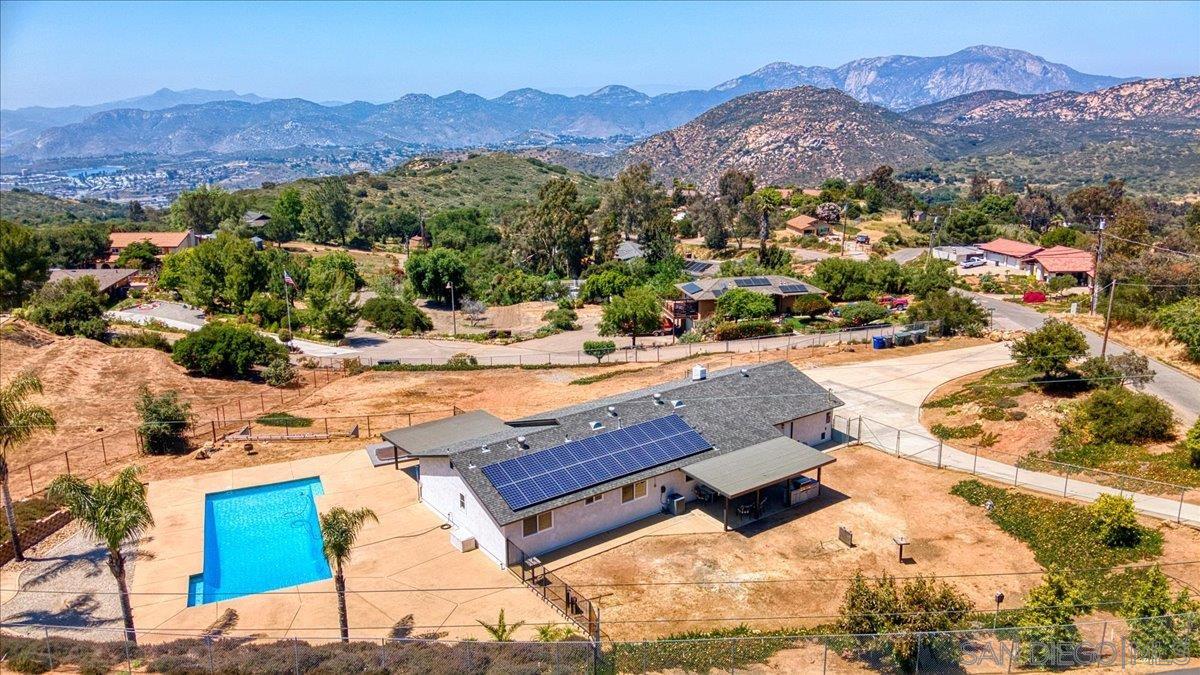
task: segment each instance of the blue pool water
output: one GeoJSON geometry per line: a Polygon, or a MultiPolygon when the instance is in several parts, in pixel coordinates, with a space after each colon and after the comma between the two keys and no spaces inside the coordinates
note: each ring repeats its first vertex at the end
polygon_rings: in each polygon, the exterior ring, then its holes
{"type": "Polygon", "coordinates": [[[298,585],[331,577],[331,570],[322,553],[315,497],[324,493],[319,477],[207,494],[205,499],[204,562],[203,573],[190,577],[188,603],[191,606],[298,585]]]}

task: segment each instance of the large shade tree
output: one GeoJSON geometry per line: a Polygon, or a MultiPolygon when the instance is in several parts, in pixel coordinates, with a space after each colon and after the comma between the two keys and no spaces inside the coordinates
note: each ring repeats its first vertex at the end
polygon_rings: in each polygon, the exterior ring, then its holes
{"type": "Polygon", "coordinates": [[[132,466],[124,468],[109,484],[99,481],[89,484],[77,476],[64,475],[56,478],[49,488],[49,495],[62,501],[84,528],[105,546],[108,556],[107,564],[117,582],[126,640],[136,643],[136,635],[128,589],[126,561],[122,547],[136,541],[146,529],[154,524],[146,497],[146,488],[139,478],[140,468],[132,466]]]}
{"type": "Polygon", "coordinates": [[[54,430],[55,418],[48,408],[28,403],[31,396],[42,394],[43,388],[40,379],[32,372],[23,372],[14,377],[8,384],[0,388],[0,488],[9,531],[13,542],[16,560],[23,561],[24,557],[21,545],[9,486],[10,468],[8,462],[10,450],[32,438],[40,430],[54,430]]]}
{"type": "Polygon", "coordinates": [[[334,568],[335,586],[338,602],[341,642],[349,642],[348,616],[345,596],[346,588],[343,565],[349,560],[359,534],[368,520],[378,522],[375,512],[368,508],[349,510],[342,507],[334,507],[326,513],[320,515],[320,525],[324,556],[334,568]]]}

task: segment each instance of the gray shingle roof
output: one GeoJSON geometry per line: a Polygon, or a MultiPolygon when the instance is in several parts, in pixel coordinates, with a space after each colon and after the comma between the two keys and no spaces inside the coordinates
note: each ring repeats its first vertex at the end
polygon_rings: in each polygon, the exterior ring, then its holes
{"type": "Polygon", "coordinates": [[[446,449],[456,469],[494,519],[501,525],[712,457],[738,450],[783,435],[773,425],[838,407],[844,403],[787,362],[778,361],[747,368],[745,377],[737,367],[713,373],[704,381],[679,380],[552,411],[508,423],[512,425],[531,424],[452,444],[446,449]],[[631,474],[516,511],[510,508],[481,470],[483,466],[561,445],[568,437],[576,440],[617,428],[618,420],[608,415],[607,406],[614,406],[623,427],[675,414],[680,416],[714,446],[711,450],[631,474]],[[597,420],[606,426],[605,430],[593,431],[590,424],[597,420]],[[672,408],[671,399],[683,401],[683,408],[672,408]],[[520,435],[527,439],[523,448],[515,441],[520,435]],[[661,405],[652,397],[661,392],[661,405]]]}
{"type": "Polygon", "coordinates": [[[643,247],[638,243],[634,241],[630,241],[626,240],[621,242],[616,249],[616,259],[626,261],[644,257],[643,247]]]}
{"type": "Polygon", "coordinates": [[[68,278],[92,277],[96,279],[100,291],[104,292],[123,281],[136,275],[139,270],[126,268],[117,268],[97,269],[88,268],[84,269],[57,269],[51,270],[48,282],[56,282],[68,278]]]}

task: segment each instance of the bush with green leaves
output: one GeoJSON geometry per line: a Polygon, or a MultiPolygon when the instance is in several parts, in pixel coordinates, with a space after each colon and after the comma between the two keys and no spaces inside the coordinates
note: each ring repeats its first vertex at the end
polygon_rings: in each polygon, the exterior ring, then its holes
{"type": "Polygon", "coordinates": [[[781,327],[768,319],[749,319],[744,321],[734,322],[724,322],[717,324],[714,330],[714,338],[719,341],[745,339],[779,334],[781,327]]]}
{"type": "Polygon", "coordinates": [[[286,387],[295,382],[298,376],[297,371],[288,358],[275,358],[267,367],[263,372],[263,376],[268,385],[275,387],[286,387]]]}
{"type": "Polygon", "coordinates": [[[624,267],[613,267],[590,275],[585,279],[580,290],[580,297],[592,302],[602,302],[611,297],[620,296],[627,290],[636,285],[637,281],[633,275],[624,267]]]}
{"type": "Polygon", "coordinates": [[[110,342],[114,347],[129,348],[149,348],[168,353],[172,352],[172,345],[162,334],[151,330],[141,330],[131,333],[123,333],[113,336],[110,342]]]}
{"type": "Polygon", "coordinates": [[[175,345],[172,358],[175,362],[189,370],[205,376],[247,379],[253,376],[254,366],[267,366],[277,358],[286,358],[287,352],[285,347],[271,339],[260,335],[253,327],[223,322],[212,322],[179,340],[175,345]]]}
{"type": "Polygon", "coordinates": [[[839,312],[842,326],[847,327],[857,327],[877,322],[887,318],[891,314],[890,310],[874,302],[864,302],[852,303],[841,307],[839,312]]]}
{"type": "Polygon", "coordinates": [[[616,346],[614,341],[610,340],[588,340],[583,343],[583,352],[588,355],[597,359],[597,363],[602,362],[604,358],[616,352],[616,346]]]}
{"type": "Polygon", "coordinates": [[[1140,390],[1153,380],[1156,373],[1149,365],[1149,358],[1134,352],[1126,352],[1122,354],[1090,357],[1079,364],[1077,368],[1080,375],[1093,387],[1119,387],[1126,383],[1140,390]]]}
{"type": "Polygon", "coordinates": [[[1141,529],[1138,523],[1132,499],[1110,494],[1103,494],[1087,508],[1092,519],[1092,526],[1106,546],[1127,548],[1137,546],[1141,540],[1141,529]]]}
{"type": "Polygon", "coordinates": [[[960,426],[952,426],[944,425],[939,423],[932,426],[929,430],[938,438],[944,440],[972,438],[978,436],[982,433],[982,428],[980,424],[976,423],[960,426]]]}
{"type": "Polygon", "coordinates": [[[475,356],[465,352],[459,352],[448,358],[446,366],[457,367],[478,366],[478,360],[475,356]]]}
{"type": "Polygon", "coordinates": [[[376,330],[387,332],[408,331],[412,333],[424,332],[433,329],[433,324],[428,315],[413,304],[398,297],[375,297],[366,301],[362,307],[361,312],[362,317],[371,323],[376,330]]]}
{"type": "Polygon", "coordinates": [[[408,258],[405,269],[408,278],[417,294],[421,297],[440,303],[449,303],[451,294],[449,286],[453,286],[456,300],[465,298],[468,290],[466,279],[467,268],[461,253],[453,249],[439,248],[430,251],[415,253],[408,258]]]}
{"type": "Polygon", "coordinates": [[[1092,442],[1133,444],[1166,440],[1172,438],[1174,423],[1174,414],[1169,404],[1154,395],[1136,392],[1120,387],[1097,390],[1076,406],[1071,417],[1064,429],[1064,433],[1086,432],[1092,442]]]}
{"type": "Polygon", "coordinates": [[[1200,419],[1198,419],[1188,432],[1183,442],[1183,447],[1187,453],[1189,464],[1192,468],[1200,469],[1200,419]]]}
{"type": "Polygon", "coordinates": [[[1189,360],[1200,362],[1200,297],[1191,297],[1161,308],[1155,313],[1154,322],[1157,326],[1168,332],[1178,341],[1184,345],[1189,360]]]}
{"type": "Polygon", "coordinates": [[[1136,574],[1128,585],[1124,600],[1117,613],[1129,623],[1129,640],[1133,645],[1139,658],[1167,659],[1192,656],[1200,628],[1193,615],[1200,610],[1200,603],[1192,599],[1186,589],[1173,596],[1169,577],[1157,565],[1136,574]]]}
{"type": "Polygon", "coordinates": [[[825,296],[814,293],[807,293],[795,297],[792,302],[791,310],[793,314],[804,316],[811,318],[828,313],[832,309],[833,305],[825,296]]]}
{"type": "Polygon", "coordinates": [[[628,289],[622,296],[612,298],[604,307],[602,317],[598,327],[601,336],[618,335],[629,335],[635,346],[637,336],[650,334],[660,329],[663,308],[658,294],[650,287],[643,286],[628,289]]]}
{"type": "Polygon", "coordinates": [[[742,288],[734,288],[720,296],[715,303],[715,314],[719,320],[736,321],[751,319],[761,319],[769,317],[775,313],[775,301],[773,297],[742,288]]]}
{"type": "Polygon", "coordinates": [[[1088,353],[1088,344],[1082,332],[1077,328],[1066,322],[1053,318],[1048,320],[1039,328],[1015,340],[1010,347],[1012,358],[1019,364],[1032,368],[1048,377],[1056,377],[1069,375],[1071,361],[1088,353]]]}
{"type": "Polygon", "coordinates": [[[243,314],[248,317],[257,325],[268,328],[272,328],[278,326],[285,321],[288,313],[288,306],[284,299],[271,293],[259,291],[254,293],[245,304],[243,314]]]}
{"type": "Polygon", "coordinates": [[[142,440],[143,451],[152,454],[163,454],[183,451],[187,451],[186,432],[193,418],[190,403],[182,400],[177,391],[169,390],[155,396],[144,384],[139,390],[135,408],[139,415],[140,422],[137,430],[142,440]]]}
{"type": "Polygon", "coordinates": [[[25,318],[56,334],[66,336],[79,336],[99,340],[103,338],[107,328],[107,323],[103,316],[105,308],[105,296],[101,294],[95,277],[85,276],[66,279],[44,285],[28,302],[25,311],[25,318]]]}
{"type": "Polygon", "coordinates": [[[1091,612],[1091,606],[1082,586],[1072,573],[1051,570],[1045,577],[1042,584],[1030,590],[1019,618],[1017,634],[1021,651],[1020,658],[1027,666],[1044,667],[1055,665],[1053,659],[1061,649],[1070,650],[1081,642],[1081,635],[1074,623],[1075,617],[1091,612]]]}
{"type": "Polygon", "coordinates": [[[552,330],[557,331],[567,331],[578,330],[581,326],[577,323],[578,315],[574,310],[567,308],[557,307],[544,313],[542,319],[547,322],[547,327],[552,330]]]}
{"type": "Polygon", "coordinates": [[[987,327],[988,316],[985,310],[968,297],[943,291],[937,291],[929,294],[909,308],[907,315],[909,322],[939,322],[937,330],[942,336],[961,335],[977,336],[987,327]]]}
{"type": "Polygon", "coordinates": [[[1050,293],[1055,296],[1060,295],[1065,291],[1079,285],[1074,276],[1063,274],[1052,277],[1048,283],[1047,287],[1050,293]]]}
{"type": "Polygon", "coordinates": [[[896,261],[874,259],[866,261],[832,257],[822,260],[815,267],[808,280],[816,286],[829,293],[831,299],[839,301],[865,300],[882,293],[900,293],[905,291],[907,281],[905,271],[896,261]]]}

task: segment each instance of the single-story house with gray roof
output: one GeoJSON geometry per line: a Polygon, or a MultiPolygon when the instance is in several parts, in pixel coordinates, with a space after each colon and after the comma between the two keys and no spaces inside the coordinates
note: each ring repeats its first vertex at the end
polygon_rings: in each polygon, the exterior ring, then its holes
{"type": "Polygon", "coordinates": [[[815,495],[821,469],[835,458],[812,447],[833,440],[833,410],[844,402],[784,360],[742,369],[734,368],[711,373],[698,366],[688,378],[506,422],[480,411],[385,433],[383,438],[418,460],[420,501],[451,523],[456,541],[470,540],[502,566],[515,564],[699,499],[717,502],[728,525],[750,499],[757,514],[764,508],[760,493],[773,489],[769,510],[795,503],[793,495],[800,487],[815,495]],[[802,476],[815,470],[817,478],[802,476]]]}
{"type": "Polygon", "coordinates": [[[789,312],[796,297],[809,294],[828,295],[822,289],[788,276],[776,275],[764,275],[751,277],[727,277],[699,278],[675,285],[687,299],[695,302],[695,314],[688,318],[702,320],[713,316],[716,310],[716,300],[729,291],[736,288],[770,296],[776,300],[776,314],[784,314],[789,312]]]}
{"type": "Polygon", "coordinates": [[[138,274],[140,270],[129,268],[84,268],[80,269],[51,269],[48,281],[51,283],[70,278],[92,277],[96,280],[99,291],[106,294],[113,299],[122,299],[126,296],[134,277],[138,274]]]}

